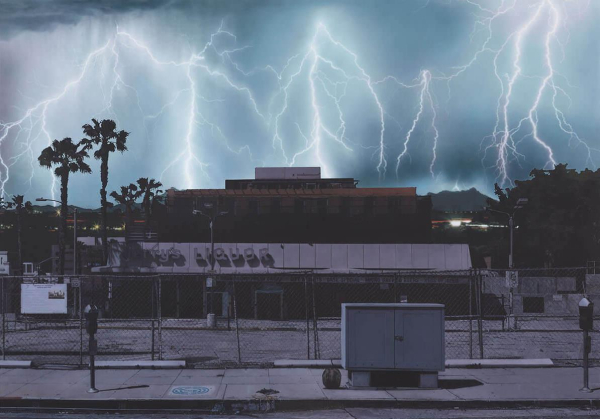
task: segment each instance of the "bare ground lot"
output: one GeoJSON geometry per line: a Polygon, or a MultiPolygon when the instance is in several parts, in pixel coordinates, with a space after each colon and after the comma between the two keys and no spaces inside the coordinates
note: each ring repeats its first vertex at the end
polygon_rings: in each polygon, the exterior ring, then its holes
{"type": "MultiPolygon", "coordinates": [[[[211,367],[243,364],[254,365],[267,364],[278,359],[315,359],[315,348],[319,359],[340,359],[340,319],[318,320],[316,333],[313,321],[273,321],[249,319],[239,319],[236,326],[235,320],[219,319],[217,329],[208,329],[204,319],[164,319],[160,322],[147,319],[110,320],[102,319],[97,335],[99,353],[98,360],[147,360],[152,359],[185,360],[197,367],[211,367]]],[[[519,320],[515,331],[504,330],[501,321],[482,321],[483,354],[484,358],[550,358],[559,363],[577,363],[582,356],[582,335],[575,318],[532,318],[519,320]]],[[[88,336],[83,323],[78,320],[46,321],[30,320],[26,321],[6,321],[1,350],[5,359],[33,360],[40,364],[52,363],[69,364],[87,363],[88,336]]],[[[446,319],[446,359],[481,358],[477,321],[446,319]]],[[[593,345],[591,359],[600,359],[600,345],[593,345]]],[[[593,343],[600,342],[599,332],[591,332],[593,343]]]]}

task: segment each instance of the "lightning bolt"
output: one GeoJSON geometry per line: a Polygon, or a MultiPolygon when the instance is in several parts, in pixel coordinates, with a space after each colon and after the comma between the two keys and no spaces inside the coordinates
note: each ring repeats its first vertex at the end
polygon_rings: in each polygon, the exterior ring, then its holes
{"type": "Polygon", "coordinates": [[[352,152],[351,143],[359,143],[347,137],[345,116],[341,106],[350,82],[360,83],[365,86],[374,105],[379,124],[378,147],[378,162],[376,169],[382,179],[385,175],[387,164],[385,153],[385,111],[375,87],[376,83],[361,64],[357,54],[334,37],[323,23],[319,23],[305,52],[290,57],[281,72],[274,71],[279,81],[279,90],[270,102],[282,96],[282,105],[275,114],[274,123],[273,147],[279,149],[286,164],[293,166],[299,157],[311,151],[326,175],[331,172],[323,157],[322,144],[325,138],[337,143],[345,151],[352,152]],[[307,81],[310,95],[312,122],[308,130],[309,136],[305,135],[297,121],[293,122],[297,129],[298,134],[304,141],[304,147],[289,157],[285,147],[285,141],[281,133],[282,120],[288,111],[291,86],[301,81],[307,81]],[[324,122],[323,110],[327,105],[332,106],[337,116],[338,124],[332,127],[324,122]],[[347,69],[336,63],[328,54],[334,55],[334,52],[339,52],[351,60],[352,65],[347,69]],[[306,70],[306,78],[301,77],[306,70]]]}
{"type": "Polygon", "coordinates": [[[560,130],[568,136],[569,145],[574,141],[585,148],[587,154],[586,163],[595,167],[591,153],[600,151],[591,147],[577,133],[567,119],[564,112],[559,106],[556,100],[560,93],[570,102],[571,98],[558,82],[556,76],[560,74],[555,69],[555,52],[553,48],[553,42],[557,43],[564,61],[564,45],[558,37],[560,27],[566,27],[564,16],[554,0],[544,0],[531,3],[526,11],[528,17],[512,31],[508,35],[497,50],[489,46],[494,36],[493,23],[516,9],[517,2],[508,3],[504,0],[496,10],[487,9],[472,1],[466,1],[470,4],[475,5],[479,10],[488,14],[485,18],[478,20],[476,24],[485,28],[487,35],[481,47],[467,64],[458,68],[456,72],[448,76],[438,77],[449,82],[473,66],[479,55],[490,51],[493,55],[493,70],[500,87],[501,92],[497,99],[496,122],[492,133],[483,139],[482,143],[489,142],[484,151],[482,161],[484,167],[489,152],[496,149],[497,154],[493,167],[497,174],[496,180],[503,186],[514,183],[509,174],[509,164],[514,161],[519,164],[525,157],[518,149],[519,143],[530,137],[545,153],[547,160],[545,168],[552,168],[557,164],[555,154],[550,144],[541,137],[538,111],[546,91],[550,89],[552,93],[551,105],[560,130]],[[523,71],[523,49],[525,41],[531,36],[536,25],[542,25],[544,16],[548,16],[544,26],[544,60],[545,74],[538,77],[526,76],[523,71]],[[524,78],[540,80],[531,105],[524,116],[515,123],[511,123],[512,99],[518,88],[517,83],[524,78]],[[501,59],[513,47],[512,62],[512,71],[505,76],[498,70],[501,59]],[[529,132],[524,131],[529,125],[529,132]]]}
{"type": "MultiPolygon", "coordinates": [[[[395,171],[397,180],[407,157],[412,164],[411,153],[416,143],[426,138],[428,154],[427,169],[435,182],[438,162],[443,156],[438,147],[447,136],[438,126],[440,106],[437,102],[438,88],[447,90],[447,106],[455,95],[453,82],[486,64],[500,93],[494,97],[489,133],[480,142],[481,163],[485,170],[492,170],[501,185],[512,184],[512,169],[526,160],[523,143],[530,140],[543,156],[547,169],[555,166],[559,158],[545,134],[552,128],[568,141],[568,145],[583,148],[588,165],[594,166],[594,155],[600,151],[590,146],[569,120],[563,102],[573,103],[567,89],[573,87],[556,66],[566,59],[565,50],[569,42],[570,3],[554,0],[500,0],[493,6],[481,0],[454,0],[475,16],[468,55],[462,64],[446,69],[422,68],[418,74],[406,77],[376,73],[365,65],[354,48],[333,35],[324,23],[318,23],[310,33],[305,46],[282,62],[282,67],[270,64],[248,70],[236,60],[236,54],[250,50],[250,45],[239,45],[236,35],[224,28],[223,21],[204,44],[177,60],[163,57],[131,33],[118,27],[104,44],[89,53],[75,76],[54,94],[21,111],[19,119],[0,123],[0,147],[11,140],[15,145],[13,153],[9,158],[0,153],[0,197],[5,195],[12,167],[24,158],[30,161],[29,187],[34,179],[35,154],[41,143],[51,143],[50,113],[68,96],[75,94],[85,80],[100,73],[101,104],[95,115],[112,117],[121,126],[114,108],[118,90],[124,91],[141,117],[147,139],[153,122],[165,116],[170,108],[182,106],[182,135],[171,140],[183,151],[161,167],[160,178],[176,172],[185,188],[199,187],[198,175],[209,180],[209,159],[198,154],[198,146],[213,138],[227,152],[247,156],[253,162],[263,165],[270,156],[257,156],[250,144],[235,145],[227,138],[224,122],[211,116],[210,106],[226,100],[203,91],[206,82],[238,98],[265,131],[276,160],[290,166],[309,161],[320,165],[325,176],[334,175],[333,160],[348,157],[367,149],[372,151],[372,171],[385,181],[390,159],[396,158],[395,171]],[[136,89],[136,83],[124,73],[125,54],[133,51],[154,69],[167,69],[177,82],[166,99],[150,112],[136,89]],[[376,122],[370,137],[362,138],[350,128],[353,121],[347,109],[357,93],[362,94],[362,119],[376,122]],[[249,79],[260,72],[266,73],[275,87],[262,104],[249,86],[249,79]],[[413,106],[407,115],[398,115],[386,100],[393,86],[393,94],[413,106]],[[525,52],[530,45],[541,46],[543,59],[531,59],[525,52]],[[555,118],[549,122],[539,116],[548,107],[555,118]],[[527,73],[532,62],[540,68],[535,75],[527,73]]],[[[55,197],[56,179],[51,174],[50,194],[55,197]]],[[[420,9],[430,7],[429,0],[420,9]]]]}
{"type": "MultiPolygon", "coordinates": [[[[127,31],[117,28],[113,36],[102,46],[88,54],[77,76],[65,84],[58,94],[37,103],[26,110],[21,118],[10,122],[0,122],[0,147],[6,141],[13,140],[22,150],[6,160],[0,152],[0,196],[6,196],[6,186],[10,178],[10,168],[22,158],[29,157],[31,170],[28,182],[30,186],[33,180],[36,157],[33,146],[42,139],[51,144],[52,136],[48,128],[48,113],[52,106],[57,106],[63,98],[75,91],[86,77],[92,76],[99,60],[111,60],[111,78],[108,94],[102,85],[104,105],[94,117],[105,115],[113,118],[120,124],[117,114],[113,110],[113,102],[116,90],[122,87],[130,91],[134,95],[136,105],[145,122],[160,118],[166,110],[177,102],[182,95],[189,95],[186,133],[182,141],[184,151],[165,166],[161,174],[161,178],[167,171],[177,167],[182,171],[186,189],[195,186],[194,164],[198,167],[203,176],[210,179],[206,170],[208,164],[204,162],[195,154],[193,146],[198,139],[197,126],[208,126],[213,134],[218,136],[228,151],[238,154],[247,151],[252,161],[259,161],[253,157],[248,145],[237,148],[231,146],[222,129],[201,111],[198,100],[210,103],[218,100],[207,99],[198,92],[196,77],[207,77],[222,84],[244,96],[249,102],[251,108],[265,124],[269,123],[268,118],[260,110],[258,104],[249,88],[235,82],[224,72],[212,67],[205,58],[210,53],[214,53],[221,58],[222,64],[226,61],[239,71],[239,66],[232,60],[232,55],[249,47],[245,46],[231,49],[220,49],[215,46],[215,40],[225,37],[238,41],[234,34],[223,29],[223,21],[217,31],[211,34],[208,42],[196,53],[191,54],[190,58],[184,61],[167,60],[161,59],[150,48],[127,31]],[[139,94],[135,87],[127,83],[125,77],[120,68],[121,48],[138,50],[146,57],[151,65],[158,67],[166,66],[185,74],[188,85],[176,92],[172,100],[161,107],[160,111],[154,114],[148,114],[143,110],[139,94]],[[182,165],[176,165],[182,161],[182,165]]],[[[56,195],[56,177],[51,173],[51,183],[49,191],[53,200],[56,195]]],[[[101,68],[100,73],[103,79],[108,77],[101,68]]]]}

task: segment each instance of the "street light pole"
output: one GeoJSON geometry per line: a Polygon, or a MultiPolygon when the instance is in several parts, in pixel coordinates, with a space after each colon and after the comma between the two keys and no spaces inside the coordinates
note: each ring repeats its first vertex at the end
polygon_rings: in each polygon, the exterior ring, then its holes
{"type": "MultiPolygon", "coordinates": [[[[508,216],[509,220],[510,238],[509,261],[508,265],[510,273],[507,271],[507,281],[509,281],[509,313],[508,325],[509,329],[513,329],[510,323],[510,319],[513,317],[514,306],[513,308],[514,298],[514,290],[512,276],[515,272],[512,272],[514,266],[513,249],[514,223],[514,216],[517,211],[527,204],[528,200],[527,198],[520,198],[515,205],[512,213],[509,213],[488,208],[486,210],[503,214],[508,216]],[[509,280],[509,274],[511,276],[509,280]]],[[[513,322],[516,329],[516,317],[513,322]]]]}
{"type": "MultiPolygon", "coordinates": [[[[212,212],[210,215],[203,212],[199,210],[193,210],[192,213],[194,215],[201,215],[209,219],[210,235],[211,246],[210,261],[210,274],[213,275],[214,273],[215,260],[214,251],[214,223],[217,217],[225,215],[229,213],[225,211],[222,211],[215,215],[212,212]]],[[[209,314],[214,315],[213,310],[214,312],[214,284],[212,284],[210,293],[209,304],[209,314]]],[[[204,207],[208,209],[212,209],[214,204],[205,202],[204,207]]]]}
{"type": "Polygon", "coordinates": [[[510,243],[509,264],[509,269],[511,269],[512,271],[513,265],[513,237],[514,221],[513,216],[514,218],[514,212],[513,214],[509,216],[510,237],[510,243]]]}
{"type": "MultiPolygon", "coordinates": [[[[214,230],[213,228],[214,224],[212,215],[209,218],[211,249],[210,261],[211,269],[211,276],[214,272],[215,259],[214,256],[214,230]]],[[[210,307],[209,314],[214,314],[214,284],[212,284],[210,292],[210,307]]]]}

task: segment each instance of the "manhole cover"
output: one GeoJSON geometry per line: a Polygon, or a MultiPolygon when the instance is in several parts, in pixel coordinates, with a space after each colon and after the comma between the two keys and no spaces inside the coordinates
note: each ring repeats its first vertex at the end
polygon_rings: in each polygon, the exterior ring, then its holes
{"type": "Polygon", "coordinates": [[[175,395],[200,395],[207,394],[211,389],[210,387],[200,386],[179,386],[172,388],[171,393],[175,395]]]}

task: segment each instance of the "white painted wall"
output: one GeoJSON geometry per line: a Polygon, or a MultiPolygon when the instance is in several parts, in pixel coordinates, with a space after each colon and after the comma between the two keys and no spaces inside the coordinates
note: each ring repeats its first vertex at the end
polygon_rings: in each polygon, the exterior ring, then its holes
{"type": "MultiPolygon", "coordinates": [[[[472,268],[469,247],[465,244],[312,244],[278,243],[274,244],[254,243],[215,243],[215,254],[218,259],[215,264],[215,270],[220,273],[263,273],[290,272],[304,270],[315,270],[326,273],[342,273],[415,269],[456,270],[472,268]]],[[[122,256],[122,244],[113,243],[113,256],[110,267],[113,271],[130,270],[145,272],[186,273],[204,273],[210,269],[209,258],[211,243],[141,243],[139,248],[130,251],[131,257],[126,261],[122,256]]],[[[95,268],[94,271],[100,271],[107,268],[95,268]]]]}

